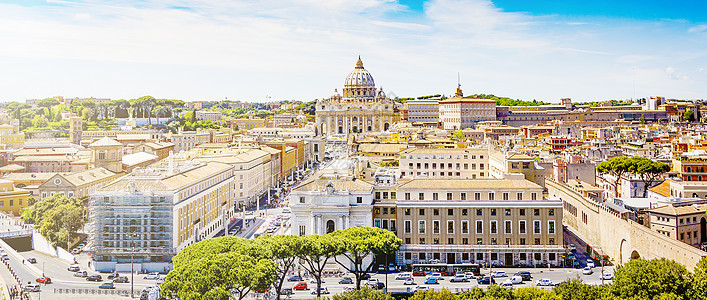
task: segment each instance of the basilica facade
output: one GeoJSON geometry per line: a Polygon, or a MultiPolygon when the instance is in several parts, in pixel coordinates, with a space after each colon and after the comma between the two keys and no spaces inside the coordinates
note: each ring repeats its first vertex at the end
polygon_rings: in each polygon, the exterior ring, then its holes
{"type": "Polygon", "coordinates": [[[344,87],[341,94],[335,89],[334,93],[330,98],[319,101],[316,105],[316,114],[317,134],[323,135],[386,131],[391,127],[394,119],[394,102],[385,95],[381,87],[377,90],[372,76],[363,66],[360,56],[355,67],[345,79],[344,87]]]}

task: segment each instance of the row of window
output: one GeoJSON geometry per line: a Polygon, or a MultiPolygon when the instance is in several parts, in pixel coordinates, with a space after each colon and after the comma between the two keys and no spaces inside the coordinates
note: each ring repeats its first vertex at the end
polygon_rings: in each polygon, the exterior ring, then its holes
{"type": "MultiPolygon", "coordinates": [[[[478,192],[474,192],[474,200],[495,200],[496,192],[489,192],[487,199],[482,199],[482,193],[478,192]]],[[[524,200],[523,192],[516,192],[514,200],[524,200]]],[[[510,192],[502,192],[502,200],[510,200],[510,192]]],[[[458,199],[463,200],[467,200],[467,192],[461,192],[458,199]]],[[[416,200],[425,200],[425,193],[420,191],[416,200]]],[[[446,200],[453,200],[454,193],[448,192],[446,195],[446,200]]],[[[406,192],[404,195],[404,200],[411,200],[411,193],[406,192]]],[[[439,200],[439,193],[434,192],[436,193],[432,193],[432,200],[439,200]]],[[[531,200],[537,200],[537,193],[532,192],[531,195],[531,200]]]]}
{"type": "MultiPolygon", "coordinates": [[[[472,160],[477,158],[477,156],[475,155],[471,155],[465,154],[462,156],[460,155],[438,155],[440,156],[435,155],[427,156],[416,155],[416,158],[419,159],[460,159],[463,157],[463,159],[469,159],[470,156],[472,160]]],[[[409,155],[407,156],[403,155],[399,158],[404,159],[415,159],[415,155],[409,155]]],[[[479,159],[484,159],[484,155],[479,155],[479,159]]]]}
{"type": "MultiPolygon", "coordinates": [[[[477,252],[476,255],[476,260],[481,262],[485,262],[485,253],[477,252]]],[[[466,252],[462,252],[461,257],[462,261],[470,261],[470,253],[466,252]]],[[[419,260],[423,261],[427,259],[427,253],[423,252],[419,252],[417,256],[419,260]]],[[[532,257],[537,261],[542,260],[542,253],[532,253],[532,257]]],[[[526,253],[519,253],[519,260],[523,261],[527,260],[529,255],[526,253]]],[[[404,254],[405,260],[412,260],[413,256],[411,252],[405,252],[404,254]]],[[[499,259],[498,253],[493,252],[490,258],[493,262],[499,259]]],[[[555,253],[549,253],[547,258],[551,261],[553,261],[557,258],[555,253]]],[[[432,253],[432,259],[440,260],[440,252],[432,253]]]]}
{"type": "MultiPolygon", "coordinates": [[[[469,234],[470,231],[469,220],[461,220],[461,234],[469,234]]],[[[489,233],[492,234],[498,234],[498,220],[490,220],[489,233]]],[[[504,220],[504,234],[513,234],[512,225],[512,221],[508,220],[504,220]]],[[[412,234],[412,220],[404,220],[404,234],[412,234]]],[[[426,234],[426,220],[418,220],[418,234],[426,234]]],[[[455,220],[448,220],[446,234],[455,234],[455,220]]],[[[519,225],[518,234],[527,234],[526,227],[527,220],[519,220],[518,227],[519,225]]],[[[541,234],[541,221],[536,219],[533,223],[533,234],[541,234]]],[[[432,233],[435,234],[440,234],[440,220],[433,220],[432,233]]],[[[476,220],[476,234],[483,234],[483,220],[476,220]]],[[[550,220],[548,223],[548,234],[554,234],[556,233],[554,220],[550,220]]]]}
{"type": "MultiPolygon", "coordinates": [[[[0,207],[5,207],[5,202],[4,200],[0,200],[0,207]]],[[[12,199],[10,200],[9,201],[9,205],[10,207],[14,206],[14,200],[12,199]]],[[[23,205],[23,201],[22,199],[18,199],[18,205],[21,206],[23,205]]]]}
{"type": "MultiPolygon", "coordinates": [[[[498,245],[498,238],[494,237],[487,241],[489,245],[498,245]]],[[[518,245],[527,245],[526,238],[520,238],[518,241],[518,245]]],[[[451,237],[447,239],[447,245],[455,245],[455,239],[451,237]]],[[[432,238],[432,245],[440,245],[440,238],[432,238]]],[[[461,238],[461,245],[469,245],[469,238],[461,238]]],[[[485,245],[483,238],[476,238],[476,245],[485,245]]],[[[534,238],[533,245],[542,245],[541,238],[534,238]]],[[[505,245],[513,245],[512,238],[505,238],[505,245]]],[[[420,236],[419,240],[419,244],[423,245],[426,244],[426,238],[420,236]]],[[[555,245],[555,238],[549,238],[547,245],[555,245]]],[[[411,240],[410,238],[405,238],[405,244],[410,244],[411,240]]]]}
{"type": "MultiPolygon", "coordinates": [[[[507,208],[502,210],[504,215],[507,216],[511,216],[514,209],[507,208]]],[[[492,216],[496,216],[501,209],[491,208],[488,213],[492,216]]],[[[537,209],[532,209],[532,216],[541,216],[541,209],[537,209]]],[[[484,216],[483,209],[479,208],[475,210],[475,215],[480,216],[484,216]]],[[[461,216],[469,216],[469,209],[463,208],[465,209],[461,209],[461,216]]],[[[524,208],[517,209],[520,216],[526,216],[526,209],[524,208]]],[[[447,208],[447,216],[453,216],[455,209],[453,208],[447,208]]],[[[555,210],[551,208],[547,210],[547,216],[555,216],[555,210]]],[[[412,208],[404,208],[404,215],[409,216],[412,212],[412,208]]],[[[440,214],[441,209],[435,208],[432,210],[432,214],[436,216],[440,214]]],[[[426,209],[424,208],[418,208],[418,215],[424,216],[426,209]]]]}
{"type": "MultiPolygon", "coordinates": [[[[458,170],[462,169],[462,165],[464,170],[469,170],[469,163],[464,163],[463,165],[460,163],[447,163],[447,169],[451,170],[454,168],[458,170]]],[[[408,168],[411,169],[426,169],[424,170],[430,169],[430,163],[418,163],[414,164],[412,163],[408,163],[408,168]]],[[[444,171],[445,167],[445,163],[439,163],[439,169],[444,171]]],[[[485,164],[480,162],[479,166],[479,170],[485,170],[485,164]]],[[[438,165],[437,163],[431,163],[431,169],[436,170],[438,165]]],[[[475,163],[471,163],[471,170],[476,170],[477,165],[475,163]]]]}

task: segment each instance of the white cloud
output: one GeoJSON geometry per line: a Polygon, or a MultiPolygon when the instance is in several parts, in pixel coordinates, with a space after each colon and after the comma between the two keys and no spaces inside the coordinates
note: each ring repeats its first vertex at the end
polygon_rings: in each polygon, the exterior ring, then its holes
{"type": "Polygon", "coordinates": [[[688,32],[695,33],[707,31],[707,24],[703,25],[700,25],[688,28],[688,32]]]}
{"type": "MultiPolygon", "coordinates": [[[[231,0],[151,0],[134,2],[98,0],[71,1],[53,0],[58,6],[32,7],[0,4],[0,40],[7,41],[0,49],[0,61],[24,62],[0,74],[0,82],[29,84],[8,74],[27,74],[49,83],[60,73],[67,79],[56,84],[57,88],[42,84],[13,89],[0,89],[0,99],[51,96],[66,93],[77,96],[133,97],[148,94],[194,99],[225,96],[258,100],[267,92],[277,99],[311,99],[329,95],[334,88],[338,89],[359,53],[379,84],[403,97],[431,93],[454,92],[457,72],[461,72],[465,92],[488,92],[511,97],[555,101],[563,96],[620,98],[621,89],[603,74],[616,72],[615,63],[651,65],[662,76],[651,76],[649,87],[660,87],[667,73],[670,79],[687,79],[686,75],[661,69],[666,65],[684,70],[689,68],[677,62],[666,61],[658,46],[636,53],[635,41],[622,39],[644,33],[645,29],[624,29],[627,35],[614,38],[622,28],[610,27],[611,31],[603,32],[601,22],[568,22],[549,15],[538,17],[522,13],[505,12],[487,0],[433,0],[425,3],[423,14],[412,12],[394,0],[331,1],[299,0],[235,1],[231,0]],[[39,95],[26,95],[27,90],[39,95]]],[[[645,42],[660,46],[660,37],[650,36],[645,42]]]]}
{"type": "Polygon", "coordinates": [[[668,76],[668,78],[675,80],[685,80],[690,79],[690,77],[686,75],[681,74],[677,74],[675,68],[671,67],[667,67],[665,70],[665,72],[668,76]]]}
{"type": "Polygon", "coordinates": [[[699,73],[703,73],[705,70],[704,68],[699,68],[698,71],[699,73]]]}

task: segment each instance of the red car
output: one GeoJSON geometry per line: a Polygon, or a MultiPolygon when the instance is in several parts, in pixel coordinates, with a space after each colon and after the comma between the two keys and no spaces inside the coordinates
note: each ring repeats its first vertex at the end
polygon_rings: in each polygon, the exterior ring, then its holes
{"type": "Polygon", "coordinates": [[[40,277],[36,279],[36,282],[41,283],[50,284],[52,282],[51,279],[51,278],[44,276],[45,277],[40,277]]]}
{"type": "Polygon", "coordinates": [[[307,282],[299,282],[291,289],[296,290],[308,290],[307,282]]]}

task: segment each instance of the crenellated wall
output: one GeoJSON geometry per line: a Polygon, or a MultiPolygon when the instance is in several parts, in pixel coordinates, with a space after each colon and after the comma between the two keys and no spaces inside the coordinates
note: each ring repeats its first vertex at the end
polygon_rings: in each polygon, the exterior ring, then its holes
{"type": "Polygon", "coordinates": [[[659,258],[663,257],[674,260],[686,266],[691,271],[702,257],[707,257],[707,253],[682,242],[662,235],[634,221],[622,219],[620,215],[608,208],[603,204],[584,197],[566,184],[547,178],[546,187],[551,198],[557,198],[562,200],[564,204],[563,223],[572,228],[588,243],[598,246],[617,263],[626,263],[632,258],[641,257],[647,259],[659,258]]]}

